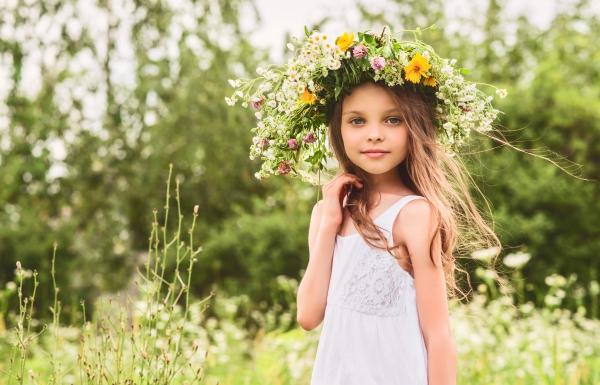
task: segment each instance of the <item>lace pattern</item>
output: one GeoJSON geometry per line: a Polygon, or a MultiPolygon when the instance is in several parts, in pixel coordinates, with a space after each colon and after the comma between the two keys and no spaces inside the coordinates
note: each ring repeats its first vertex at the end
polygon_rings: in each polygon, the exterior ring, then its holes
{"type": "Polygon", "coordinates": [[[386,251],[370,247],[364,252],[357,254],[358,258],[350,277],[346,282],[343,288],[341,299],[342,306],[367,314],[383,316],[395,316],[407,313],[406,292],[409,287],[415,287],[411,276],[399,266],[396,260],[386,251]]]}

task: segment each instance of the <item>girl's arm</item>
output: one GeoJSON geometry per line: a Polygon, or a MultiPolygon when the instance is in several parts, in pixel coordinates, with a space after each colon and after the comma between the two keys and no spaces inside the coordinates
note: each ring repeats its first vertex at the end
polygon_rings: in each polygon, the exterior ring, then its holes
{"type": "Polygon", "coordinates": [[[311,330],[319,325],[324,318],[332,266],[333,252],[337,233],[343,221],[343,201],[351,185],[362,189],[362,183],[358,177],[349,173],[340,173],[323,187],[323,200],[314,205],[311,217],[309,235],[309,263],[298,289],[297,298],[297,321],[304,330],[311,330]]]}
{"type": "Polygon", "coordinates": [[[309,263],[298,289],[297,298],[297,320],[300,326],[307,331],[311,330],[319,325],[323,319],[325,310],[330,279],[335,238],[338,230],[338,224],[333,221],[329,221],[326,216],[322,216],[322,199],[313,206],[311,217],[309,231],[309,263]]]}
{"type": "Polygon", "coordinates": [[[439,223],[435,218],[433,209],[429,202],[424,200],[416,200],[406,205],[400,212],[398,221],[394,229],[405,243],[409,253],[415,278],[416,298],[421,329],[423,334],[427,350],[428,364],[428,385],[455,385],[457,370],[457,354],[450,327],[445,277],[442,267],[441,252],[441,241],[438,232],[430,254],[430,244],[439,223]]]}

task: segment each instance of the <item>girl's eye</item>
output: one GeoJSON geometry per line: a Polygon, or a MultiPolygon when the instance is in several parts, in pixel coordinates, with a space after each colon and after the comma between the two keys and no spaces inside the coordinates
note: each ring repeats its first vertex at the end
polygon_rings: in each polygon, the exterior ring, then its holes
{"type": "MultiPolygon", "coordinates": [[[[391,117],[387,119],[392,124],[396,125],[402,123],[402,119],[397,117],[391,117]]],[[[358,121],[362,121],[365,119],[359,118],[355,118],[349,121],[352,124],[361,124],[360,122],[356,123],[358,121]]]]}

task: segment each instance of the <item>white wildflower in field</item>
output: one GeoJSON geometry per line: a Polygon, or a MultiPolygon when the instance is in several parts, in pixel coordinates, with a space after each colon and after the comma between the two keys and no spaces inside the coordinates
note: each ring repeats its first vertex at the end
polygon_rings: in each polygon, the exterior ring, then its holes
{"type": "Polygon", "coordinates": [[[517,253],[512,253],[505,256],[503,262],[506,266],[517,269],[522,267],[523,266],[530,260],[531,256],[529,253],[519,252],[517,253]]]}
{"type": "Polygon", "coordinates": [[[499,247],[495,246],[489,248],[475,251],[471,253],[471,257],[475,259],[480,260],[485,262],[489,262],[493,257],[497,255],[499,251],[499,247]]]}

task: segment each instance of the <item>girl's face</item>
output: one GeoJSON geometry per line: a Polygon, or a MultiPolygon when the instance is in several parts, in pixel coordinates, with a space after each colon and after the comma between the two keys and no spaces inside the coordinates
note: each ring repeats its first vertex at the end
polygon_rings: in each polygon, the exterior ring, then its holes
{"type": "Polygon", "coordinates": [[[408,128],[404,122],[396,101],[391,97],[390,92],[371,82],[367,82],[354,88],[351,94],[345,97],[342,106],[341,131],[345,152],[352,163],[372,175],[377,179],[390,177],[396,173],[395,168],[405,160],[407,154],[408,140],[408,128]],[[368,150],[380,150],[384,153],[374,154],[367,154],[368,150]]]}

